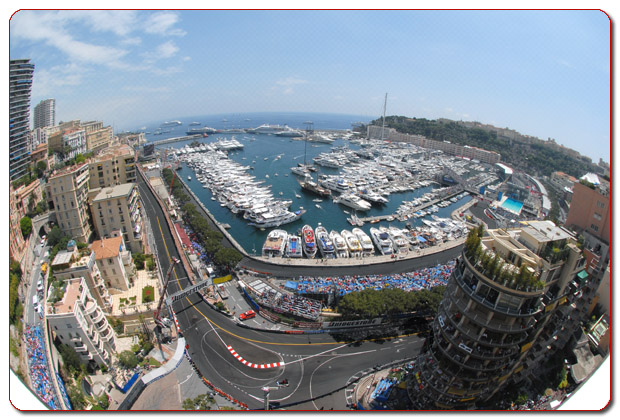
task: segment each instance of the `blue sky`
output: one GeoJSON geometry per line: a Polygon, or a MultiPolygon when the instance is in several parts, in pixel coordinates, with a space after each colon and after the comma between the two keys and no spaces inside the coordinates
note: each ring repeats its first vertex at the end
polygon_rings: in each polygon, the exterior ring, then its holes
{"type": "Polygon", "coordinates": [[[56,98],[57,120],[101,120],[119,130],[138,128],[148,122],[197,115],[267,111],[326,112],[378,116],[382,113],[384,94],[388,93],[387,114],[431,119],[442,118],[480,121],[545,139],[551,138],[592,158],[610,161],[610,19],[600,11],[151,11],[24,11],[17,12],[10,20],[10,58],[30,58],[36,67],[31,104],[47,98],[56,98]]]}

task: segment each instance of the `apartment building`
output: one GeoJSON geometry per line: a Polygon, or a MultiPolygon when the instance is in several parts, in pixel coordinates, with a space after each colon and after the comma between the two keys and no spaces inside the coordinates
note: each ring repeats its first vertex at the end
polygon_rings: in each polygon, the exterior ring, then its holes
{"type": "Polygon", "coordinates": [[[97,303],[105,312],[109,312],[112,308],[112,298],[109,293],[103,277],[96,263],[96,255],[91,249],[87,248],[80,250],[76,247],[75,241],[70,240],[66,250],[59,251],[51,263],[54,275],[57,280],[66,280],[78,278],[83,278],[92,296],[97,303]]]}
{"type": "Polygon", "coordinates": [[[55,211],[58,224],[61,229],[77,241],[87,243],[89,242],[92,232],[88,211],[88,186],[89,176],[88,165],[84,163],[64,168],[53,173],[50,177],[46,186],[46,194],[50,210],[55,211]]]}
{"type": "Polygon", "coordinates": [[[111,144],[113,137],[113,130],[111,126],[104,127],[103,122],[97,121],[81,122],[81,127],[86,131],[86,147],[89,152],[98,152],[106,148],[111,144]]]}
{"type": "Polygon", "coordinates": [[[135,275],[135,268],[131,253],[126,247],[120,231],[113,232],[114,237],[97,240],[92,243],[91,248],[95,254],[95,260],[100,272],[105,280],[107,288],[112,295],[129,289],[132,279],[135,275]]]}
{"type": "Polygon", "coordinates": [[[34,129],[37,129],[45,127],[50,127],[55,125],[55,99],[46,99],[37,104],[34,109],[33,124],[34,129]]]}
{"type": "Polygon", "coordinates": [[[66,289],[62,300],[52,305],[48,305],[46,317],[51,333],[64,344],[72,348],[85,364],[92,364],[102,367],[110,367],[112,361],[111,357],[116,351],[116,334],[109,324],[102,309],[90,293],[85,281],[82,277],[67,281],[66,289]]]}
{"type": "Polygon", "coordinates": [[[425,350],[415,361],[416,370],[406,389],[416,409],[473,409],[487,401],[505,386],[517,383],[535,374],[547,358],[569,340],[577,327],[579,306],[576,302],[582,297],[581,289],[588,284],[587,276],[583,279],[584,263],[572,233],[547,221],[532,222],[520,229],[486,231],[482,237],[477,230],[472,231],[457,262],[432,325],[432,334],[425,345],[425,350]],[[560,323],[564,322],[565,330],[560,331],[560,323]]]}
{"type": "Polygon", "coordinates": [[[48,146],[49,150],[53,151],[56,155],[61,156],[61,161],[66,161],[74,158],[79,154],[83,154],[87,153],[86,130],[79,128],[75,128],[63,129],[49,136],[48,141],[48,146]]]}
{"type": "Polygon", "coordinates": [[[116,186],[122,184],[136,182],[136,165],[135,154],[133,150],[130,146],[123,144],[107,147],[96,156],[89,160],[90,184],[91,189],[116,186]]]}
{"type": "Polygon", "coordinates": [[[121,230],[124,241],[132,252],[142,252],[142,240],[143,222],[140,210],[141,206],[139,194],[136,184],[132,183],[128,183],[110,187],[101,188],[90,202],[91,213],[93,217],[95,228],[99,237],[104,238],[111,236],[114,231],[121,230]]]}

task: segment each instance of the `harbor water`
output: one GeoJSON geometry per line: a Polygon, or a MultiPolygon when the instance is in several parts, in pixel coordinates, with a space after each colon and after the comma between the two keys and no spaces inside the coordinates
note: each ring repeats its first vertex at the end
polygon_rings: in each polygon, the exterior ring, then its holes
{"type": "MultiPolygon", "coordinates": [[[[440,186],[436,183],[407,192],[393,193],[388,196],[389,202],[384,205],[373,205],[369,211],[362,212],[334,203],[330,197],[322,198],[302,189],[298,182],[300,178],[291,172],[291,168],[305,161],[312,164],[312,159],[322,153],[329,153],[333,148],[344,147],[354,151],[362,147],[337,136],[332,144],[307,142],[279,136],[262,134],[234,133],[236,134],[213,134],[206,138],[198,138],[198,142],[207,144],[233,138],[243,145],[242,149],[228,151],[228,158],[242,165],[250,167],[247,173],[255,176],[257,180],[265,180],[264,185],[269,185],[274,197],[279,200],[292,200],[291,212],[302,208],[307,211],[299,220],[277,227],[291,233],[296,233],[307,223],[314,229],[321,224],[329,231],[355,228],[347,220],[353,213],[360,217],[376,217],[394,214],[403,201],[410,201],[440,186]]],[[[228,231],[249,254],[259,255],[268,234],[273,228],[259,229],[248,225],[248,221],[239,214],[233,214],[226,206],[222,206],[198,180],[193,170],[186,165],[182,164],[177,174],[209,210],[219,223],[231,225],[228,231]]],[[[421,218],[411,218],[406,222],[397,220],[383,221],[373,224],[367,223],[360,228],[368,234],[371,227],[386,226],[390,225],[402,228],[407,224],[414,227],[422,224],[421,218]]],[[[469,201],[472,197],[466,196],[435,213],[440,218],[449,217],[452,211],[469,201]]],[[[325,122],[324,129],[345,129],[350,127],[350,122],[344,122],[342,116],[339,121],[325,122]]],[[[315,165],[319,171],[313,174],[315,182],[320,174],[330,175],[339,173],[341,169],[331,168],[315,165]]],[[[178,149],[197,140],[189,140],[159,146],[159,150],[168,149],[178,149]]],[[[167,137],[175,137],[182,136],[187,127],[186,123],[181,126],[175,127],[168,133],[167,137]]],[[[164,136],[147,136],[148,141],[161,140],[164,136]]],[[[260,125],[264,121],[255,121],[254,126],[260,125]]]]}

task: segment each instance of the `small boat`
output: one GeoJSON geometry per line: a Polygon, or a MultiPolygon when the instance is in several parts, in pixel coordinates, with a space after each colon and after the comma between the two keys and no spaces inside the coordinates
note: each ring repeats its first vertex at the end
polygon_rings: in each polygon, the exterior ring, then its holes
{"type": "Polygon", "coordinates": [[[187,178],[190,182],[191,180],[191,176],[188,176],[187,178]]]}
{"type": "Polygon", "coordinates": [[[315,204],[316,208],[322,209],[320,208],[322,207],[318,204],[315,204]]]}

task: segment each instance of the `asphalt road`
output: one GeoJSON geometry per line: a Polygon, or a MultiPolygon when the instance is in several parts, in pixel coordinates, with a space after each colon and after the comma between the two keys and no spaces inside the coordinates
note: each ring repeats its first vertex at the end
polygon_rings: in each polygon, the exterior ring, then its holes
{"type": "MultiPolygon", "coordinates": [[[[269,397],[288,409],[301,410],[333,409],[340,410],[347,408],[347,385],[362,372],[378,364],[382,365],[397,360],[414,357],[422,346],[423,339],[414,335],[385,340],[354,343],[340,342],[329,334],[303,335],[282,334],[245,328],[234,320],[212,309],[198,295],[194,294],[173,304],[181,330],[188,343],[190,353],[202,375],[223,391],[246,404],[252,409],[263,408],[264,387],[272,387],[269,397]],[[262,369],[249,367],[240,362],[229,350],[228,345],[232,347],[239,355],[249,362],[259,364],[283,362],[284,366],[262,369]],[[287,378],[289,387],[278,387],[275,382],[287,378]]],[[[138,185],[144,208],[149,217],[158,253],[157,257],[163,273],[167,272],[173,257],[180,257],[162,211],[140,175],[138,185]]],[[[183,266],[179,264],[174,268],[168,292],[173,293],[189,285],[188,276],[183,266]]],[[[247,324],[260,326],[262,319],[255,319],[247,324]]],[[[264,328],[274,328],[265,321],[264,328]]],[[[397,268],[405,272],[411,268],[397,268]]],[[[317,266],[314,270],[324,270],[317,266]]],[[[329,272],[335,274],[332,267],[329,272]]]]}

